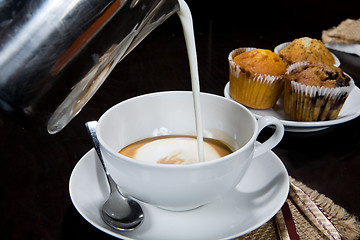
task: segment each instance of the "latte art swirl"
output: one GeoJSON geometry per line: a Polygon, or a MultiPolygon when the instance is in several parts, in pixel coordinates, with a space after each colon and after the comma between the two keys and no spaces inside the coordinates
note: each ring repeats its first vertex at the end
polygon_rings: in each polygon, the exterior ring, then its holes
{"type": "MultiPolygon", "coordinates": [[[[199,162],[198,156],[197,141],[196,137],[191,136],[173,135],[169,135],[167,136],[161,136],[144,139],[129,145],[119,151],[119,153],[126,156],[134,159],[153,163],[166,164],[191,164],[199,162]]],[[[226,144],[219,140],[207,138],[204,138],[204,147],[205,161],[209,161],[223,157],[233,152],[226,144]]]]}

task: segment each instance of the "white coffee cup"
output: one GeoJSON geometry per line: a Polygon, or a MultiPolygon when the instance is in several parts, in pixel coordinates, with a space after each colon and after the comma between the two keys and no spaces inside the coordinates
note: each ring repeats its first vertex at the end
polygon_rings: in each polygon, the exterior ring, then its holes
{"type": "Polygon", "coordinates": [[[175,165],[151,163],[132,159],[117,153],[120,149],[136,141],[150,137],[165,134],[185,134],[196,131],[192,92],[180,91],[154,93],[140,96],[119,103],[108,110],[99,119],[96,132],[98,136],[105,164],[109,172],[121,190],[130,196],[141,201],[166,209],[176,211],[190,210],[218,199],[234,189],[244,175],[252,159],[270,150],[280,142],[284,133],[284,128],[281,122],[273,117],[264,117],[256,120],[249,110],[237,103],[216,95],[201,93],[202,118],[205,135],[228,143],[235,151],[227,156],[211,161],[185,165],[175,165]],[[276,128],[272,136],[262,144],[255,141],[262,128],[273,124],[276,128]]]}

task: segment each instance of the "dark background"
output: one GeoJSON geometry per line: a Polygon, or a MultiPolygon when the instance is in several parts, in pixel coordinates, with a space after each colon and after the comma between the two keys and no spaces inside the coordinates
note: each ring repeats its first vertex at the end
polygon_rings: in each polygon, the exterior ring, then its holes
{"type": "MultiPolygon", "coordinates": [[[[100,89],[80,113],[66,128],[56,135],[48,135],[24,129],[1,115],[0,122],[0,154],[1,162],[0,187],[1,191],[0,204],[0,239],[111,239],[111,237],[94,228],[81,217],[71,203],[68,188],[68,183],[72,169],[80,158],[92,147],[84,126],[85,121],[98,119],[104,111],[114,104],[131,97],[151,92],[167,90],[191,90],[190,77],[185,44],[179,19],[174,15],[154,31],[119,64],[100,89]]],[[[228,68],[227,57],[230,51],[239,47],[258,47],[272,49],[280,43],[306,36],[321,39],[321,31],[339,24],[345,18],[360,19],[360,1],[295,1],[187,1],[193,14],[198,54],[201,91],[222,95],[224,87],[228,80],[228,68]]],[[[356,119],[320,132],[303,134],[285,133],[284,140],[273,150],[283,161],[291,176],[324,194],[353,214],[360,216],[360,120],[356,119]]],[[[354,77],[356,84],[360,87],[360,58],[354,55],[335,52],[340,59],[344,70],[354,77]]],[[[263,133],[264,137],[272,130],[267,130],[263,133]]]]}

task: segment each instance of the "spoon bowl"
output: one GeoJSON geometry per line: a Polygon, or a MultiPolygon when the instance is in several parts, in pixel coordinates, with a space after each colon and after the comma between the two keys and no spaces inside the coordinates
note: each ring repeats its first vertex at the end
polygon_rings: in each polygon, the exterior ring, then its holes
{"type": "Polygon", "coordinates": [[[102,208],[101,215],[104,222],[111,227],[118,230],[125,231],[129,231],[133,230],[139,226],[143,221],[143,212],[141,206],[135,201],[122,195],[119,191],[116,184],[112,178],[107,170],[103,161],[100,149],[99,142],[96,135],[96,129],[97,121],[90,121],[85,124],[89,134],[91,138],[100,161],[104,169],[110,188],[110,195],[108,199],[104,204],[102,208]]]}

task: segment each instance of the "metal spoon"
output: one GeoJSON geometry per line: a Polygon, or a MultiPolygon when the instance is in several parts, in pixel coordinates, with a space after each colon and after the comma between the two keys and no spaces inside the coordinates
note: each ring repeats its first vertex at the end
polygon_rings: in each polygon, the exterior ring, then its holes
{"type": "Polygon", "coordinates": [[[135,201],[125,197],[121,195],[118,189],[116,184],[105,167],[101,153],[98,139],[96,135],[96,129],[97,121],[92,121],[85,123],[88,132],[92,139],[95,149],[103,167],[108,181],[110,186],[110,195],[108,199],[104,204],[102,208],[101,214],[103,221],[111,227],[115,229],[125,231],[129,231],[133,230],[141,224],[143,220],[143,212],[139,204],[135,201]]]}

